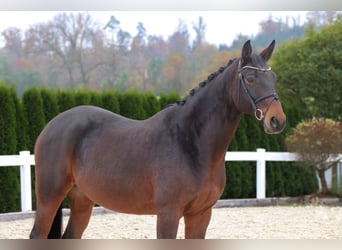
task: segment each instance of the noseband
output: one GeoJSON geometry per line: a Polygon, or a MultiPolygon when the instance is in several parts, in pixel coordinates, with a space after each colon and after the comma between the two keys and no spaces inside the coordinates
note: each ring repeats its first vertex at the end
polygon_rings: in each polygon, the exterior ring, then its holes
{"type": "Polygon", "coordinates": [[[253,96],[246,85],[241,72],[246,69],[251,69],[257,71],[266,72],[271,71],[271,67],[265,69],[251,66],[247,66],[241,67],[241,61],[239,62],[238,77],[239,84],[238,89],[238,99],[240,104],[240,93],[241,85],[248,97],[253,107],[254,111],[255,118],[260,121],[263,120],[264,117],[274,100],[278,100],[279,98],[277,94],[278,93],[273,92],[264,96],[262,96],[258,98],[253,97],[253,96]],[[256,105],[260,102],[271,97],[273,97],[266,110],[265,115],[264,112],[256,105]]]}

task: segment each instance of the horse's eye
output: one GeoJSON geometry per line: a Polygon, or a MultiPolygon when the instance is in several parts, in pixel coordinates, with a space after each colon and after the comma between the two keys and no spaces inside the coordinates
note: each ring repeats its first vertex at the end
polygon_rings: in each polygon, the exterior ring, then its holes
{"type": "Polygon", "coordinates": [[[246,79],[247,82],[250,83],[254,83],[255,79],[255,77],[253,76],[247,76],[246,79]]]}

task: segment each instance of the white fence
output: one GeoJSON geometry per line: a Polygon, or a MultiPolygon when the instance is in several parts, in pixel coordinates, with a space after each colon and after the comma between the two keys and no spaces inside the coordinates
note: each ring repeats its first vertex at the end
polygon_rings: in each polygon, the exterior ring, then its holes
{"type": "Polygon", "coordinates": [[[31,178],[31,165],[35,165],[34,159],[34,155],[30,155],[30,151],[21,151],[19,155],[0,156],[0,167],[15,166],[20,166],[20,177],[21,199],[21,210],[24,211],[31,211],[32,209],[32,201],[31,178]]]}
{"type": "MultiPolygon", "coordinates": [[[[257,149],[257,152],[227,152],[225,157],[225,161],[256,161],[256,198],[261,199],[266,197],[266,161],[298,161],[297,153],[279,152],[266,152],[265,149],[257,149]]],[[[19,155],[4,156],[0,156],[0,167],[15,166],[20,166],[20,175],[21,197],[21,211],[32,211],[32,201],[31,178],[31,166],[35,164],[34,161],[34,155],[30,155],[30,151],[21,151],[19,155]]]]}

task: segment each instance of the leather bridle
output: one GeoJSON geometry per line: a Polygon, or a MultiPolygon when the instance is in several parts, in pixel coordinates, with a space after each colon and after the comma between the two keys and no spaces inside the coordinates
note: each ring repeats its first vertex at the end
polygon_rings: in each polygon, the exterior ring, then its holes
{"type": "Polygon", "coordinates": [[[258,98],[253,97],[253,96],[246,85],[241,72],[247,69],[250,69],[258,71],[265,72],[271,71],[271,67],[268,67],[267,69],[255,67],[246,65],[248,66],[241,67],[241,61],[239,61],[238,74],[238,84],[239,82],[238,91],[238,101],[240,105],[240,93],[241,85],[248,97],[253,107],[254,111],[255,118],[260,121],[264,118],[269,108],[273,102],[274,100],[278,100],[279,98],[276,92],[273,92],[269,94],[262,96],[258,98]],[[258,108],[257,104],[266,99],[272,97],[273,97],[267,108],[265,113],[259,108],[258,108]]]}

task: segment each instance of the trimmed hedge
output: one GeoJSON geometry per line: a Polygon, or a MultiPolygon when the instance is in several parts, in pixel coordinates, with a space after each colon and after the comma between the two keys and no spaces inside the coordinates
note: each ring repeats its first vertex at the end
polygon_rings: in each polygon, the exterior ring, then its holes
{"type": "MultiPolygon", "coordinates": [[[[23,99],[19,100],[14,90],[4,85],[0,85],[0,155],[17,154],[21,150],[28,150],[33,151],[35,141],[45,124],[59,113],[78,105],[95,105],[134,119],[144,119],[153,115],[171,103],[181,99],[179,95],[174,93],[168,94],[164,93],[157,97],[150,93],[139,93],[135,91],[128,91],[124,93],[108,90],[100,93],[84,89],[70,90],[54,90],[31,88],[24,92],[23,99]]],[[[318,190],[318,184],[315,174],[288,162],[268,162],[266,172],[266,193],[267,197],[288,196],[298,196],[312,193],[318,190]]],[[[284,147],[284,139],[291,128],[296,126],[302,117],[299,111],[294,109],[284,110],[287,115],[287,127],[281,135],[266,135],[262,127],[253,117],[243,116],[235,136],[228,151],[254,151],[258,148],[264,148],[268,151],[286,151],[284,147]]],[[[255,162],[226,162],[227,181],[225,189],[221,198],[251,198],[256,196],[256,173],[255,162]]],[[[20,210],[19,170],[15,168],[0,168],[0,213],[20,210]]],[[[34,174],[32,184],[34,189],[34,174]]]]}
{"type": "MultiPolygon", "coordinates": [[[[17,148],[16,125],[17,127],[16,112],[16,108],[13,93],[12,95],[12,90],[1,83],[0,86],[0,155],[7,155],[16,154],[17,148]]],[[[18,192],[20,188],[19,183],[19,168],[9,167],[0,167],[0,213],[10,211],[16,211],[20,209],[20,193],[18,192]]]]}

